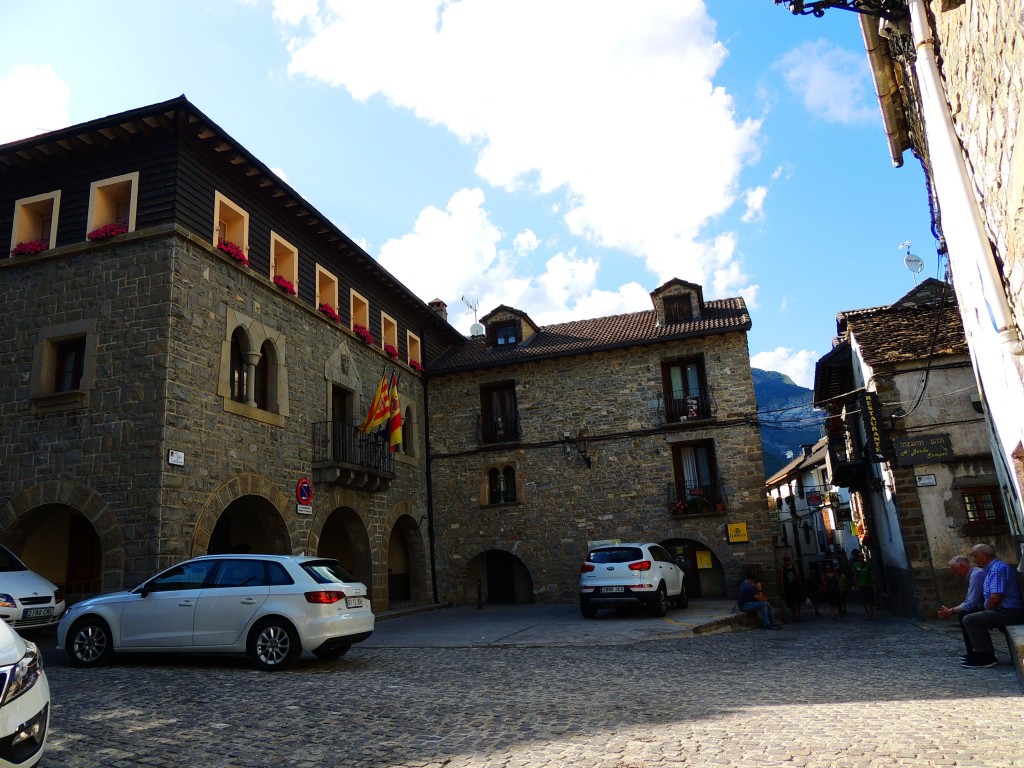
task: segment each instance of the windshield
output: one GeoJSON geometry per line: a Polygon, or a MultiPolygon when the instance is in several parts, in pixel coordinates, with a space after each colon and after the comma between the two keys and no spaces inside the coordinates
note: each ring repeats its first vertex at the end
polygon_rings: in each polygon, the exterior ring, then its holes
{"type": "Polygon", "coordinates": [[[592,551],[587,555],[587,561],[594,563],[624,563],[637,561],[643,559],[643,555],[642,550],[636,547],[616,547],[612,548],[605,548],[592,551]]]}
{"type": "Polygon", "coordinates": [[[7,572],[24,571],[28,569],[14,554],[4,547],[0,545],[0,572],[7,572]]]}
{"type": "Polygon", "coordinates": [[[339,562],[332,560],[318,560],[301,563],[301,567],[319,584],[328,584],[352,582],[356,583],[357,579],[340,566],[339,562]]]}

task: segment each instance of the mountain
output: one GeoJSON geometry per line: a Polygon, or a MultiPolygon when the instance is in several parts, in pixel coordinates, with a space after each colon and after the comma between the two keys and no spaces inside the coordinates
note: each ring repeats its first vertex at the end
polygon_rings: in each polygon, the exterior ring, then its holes
{"type": "Polygon", "coordinates": [[[752,372],[755,397],[758,405],[766,478],[770,477],[787,464],[799,453],[801,444],[814,444],[822,435],[820,426],[824,419],[824,412],[812,408],[813,390],[795,384],[789,377],[781,373],[753,368],[752,372]],[[787,451],[792,451],[792,457],[787,457],[787,451]]]}

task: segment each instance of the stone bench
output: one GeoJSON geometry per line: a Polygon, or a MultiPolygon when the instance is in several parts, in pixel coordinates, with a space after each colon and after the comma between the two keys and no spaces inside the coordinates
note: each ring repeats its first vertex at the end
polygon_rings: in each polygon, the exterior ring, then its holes
{"type": "Polygon", "coordinates": [[[1005,628],[1011,661],[1015,667],[1019,682],[1024,688],[1024,625],[1012,625],[1005,628]]]}

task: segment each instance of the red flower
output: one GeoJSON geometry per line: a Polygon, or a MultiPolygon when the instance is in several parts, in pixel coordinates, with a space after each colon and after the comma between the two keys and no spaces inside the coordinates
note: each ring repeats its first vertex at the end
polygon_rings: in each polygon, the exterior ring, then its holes
{"type": "Polygon", "coordinates": [[[360,324],[354,324],[352,330],[358,336],[367,344],[372,346],[375,343],[371,332],[364,326],[360,324]]]}
{"type": "Polygon", "coordinates": [[[222,251],[226,253],[234,259],[244,265],[248,267],[249,261],[243,250],[237,245],[228,241],[221,240],[218,243],[217,247],[222,251]]]}
{"type": "Polygon", "coordinates": [[[33,255],[49,249],[49,241],[46,239],[18,243],[11,251],[11,256],[33,255]]]}
{"type": "Polygon", "coordinates": [[[293,283],[292,283],[281,275],[276,275],[273,280],[274,284],[276,285],[289,294],[293,296],[297,295],[297,292],[293,283]]]}
{"type": "Polygon", "coordinates": [[[340,318],[338,314],[330,304],[324,303],[320,303],[318,307],[319,310],[328,317],[335,322],[340,322],[340,318]]]}
{"type": "Polygon", "coordinates": [[[105,239],[127,233],[129,229],[124,224],[116,222],[98,227],[87,234],[87,240],[98,240],[105,239]]]}
{"type": "Polygon", "coordinates": [[[396,360],[399,354],[399,350],[394,346],[390,344],[384,344],[384,350],[387,355],[396,360]]]}
{"type": "Polygon", "coordinates": [[[423,372],[424,368],[423,364],[419,360],[410,360],[409,364],[412,369],[418,372],[423,372]]]}

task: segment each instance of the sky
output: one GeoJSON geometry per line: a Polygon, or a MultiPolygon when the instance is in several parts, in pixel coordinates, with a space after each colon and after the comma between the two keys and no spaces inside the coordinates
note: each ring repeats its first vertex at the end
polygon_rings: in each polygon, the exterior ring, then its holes
{"type": "Polygon", "coordinates": [[[942,277],[920,163],[908,152],[900,169],[892,165],[855,13],[832,9],[821,19],[795,16],[768,0],[180,0],[44,0],[0,5],[0,144],[184,95],[291,186],[425,302],[440,298],[448,304],[449,322],[462,331],[501,303],[522,310],[540,325],[651,309],[650,291],[674,277],[703,285],[705,299],[743,296],[753,320],[748,340],[753,366],[785,373],[801,386],[812,387],[815,361],[830,350],[838,311],[891,304],[925,277],[942,277]],[[917,276],[903,264],[909,250],[926,265],[917,276]]]}

